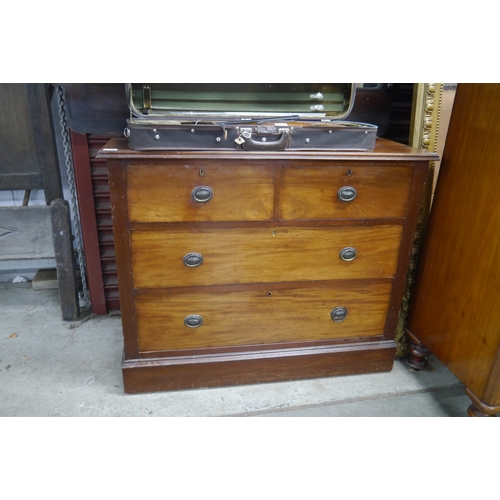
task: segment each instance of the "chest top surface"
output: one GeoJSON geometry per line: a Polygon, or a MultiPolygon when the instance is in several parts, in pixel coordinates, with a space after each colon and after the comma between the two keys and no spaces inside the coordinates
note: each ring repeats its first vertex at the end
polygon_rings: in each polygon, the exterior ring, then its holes
{"type": "Polygon", "coordinates": [[[137,159],[141,158],[156,159],[180,159],[188,158],[192,159],[217,158],[221,159],[288,160],[301,159],[315,160],[330,160],[375,161],[379,160],[390,161],[434,161],[439,159],[436,153],[420,150],[406,145],[381,138],[377,138],[376,145],[373,151],[337,151],[333,150],[328,152],[322,151],[282,151],[272,152],[218,151],[137,151],[129,148],[127,138],[113,138],[98,152],[97,158],[112,160],[117,159],[137,159]]]}

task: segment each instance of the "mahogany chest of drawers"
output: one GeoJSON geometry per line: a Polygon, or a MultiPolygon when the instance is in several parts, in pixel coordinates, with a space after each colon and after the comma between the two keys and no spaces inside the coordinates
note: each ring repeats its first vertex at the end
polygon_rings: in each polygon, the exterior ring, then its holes
{"type": "Polygon", "coordinates": [[[412,243],[430,160],[436,155],[380,139],[372,152],[140,152],[129,149],[125,139],[113,139],[99,153],[108,163],[124,340],[123,375],[125,391],[129,393],[266,382],[391,370],[395,353],[394,335],[410,257],[412,243]]]}

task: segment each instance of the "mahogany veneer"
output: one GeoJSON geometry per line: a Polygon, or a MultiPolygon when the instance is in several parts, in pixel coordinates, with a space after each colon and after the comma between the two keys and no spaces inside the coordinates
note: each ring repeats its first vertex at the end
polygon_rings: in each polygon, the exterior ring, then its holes
{"type": "Polygon", "coordinates": [[[473,403],[467,412],[471,416],[493,416],[500,411],[500,309],[499,305],[500,285],[500,160],[500,84],[459,84],[457,90],[424,245],[421,254],[407,326],[407,330],[415,344],[410,364],[418,369],[426,366],[425,358],[430,352],[448,367],[466,387],[466,391],[473,403]]]}
{"type": "Polygon", "coordinates": [[[391,370],[396,349],[394,334],[408,267],[414,233],[430,161],[437,156],[380,139],[372,152],[139,152],[128,149],[126,140],[113,139],[98,154],[108,162],[124,339],[123,375],[126,393],[263,382],[391,370]],[[209,201],[195,201],[192,191],[198,187],[211,188],[213,196],[209,201]],[[340,201],[337,191],[345,187],[355,188],[357,195],[352,201],[340,201]]]}

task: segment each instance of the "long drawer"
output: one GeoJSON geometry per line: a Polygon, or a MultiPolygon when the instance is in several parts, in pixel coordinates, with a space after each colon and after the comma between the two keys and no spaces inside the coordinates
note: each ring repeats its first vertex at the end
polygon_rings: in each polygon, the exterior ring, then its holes
{"type": "Polygon", "coordinates": [[[402,226],[360,227],[309,227],[239,228],[212,230],[208,229],[193,230],[173,228],[166,230],[136,230],[131,232],[132,258],[134,277],[134,287],[139,288],[153,288],[252,283],[393,277],[395,273],[402,226]]]}
{"type": "Polygon", "coordinates": [[[211,347],[263,344],[372,336],[382,335],[389,301],[391,282],[373,284],[311,287],[286,288],[275,285],[253,289],[234,288],[209,292],[169,293],[162,295],[139,294],[136,299],[138,345],[141,352],[211,347]]]}
{"type": "Polygon", "coordinates": [[[280,220],[287,220],[366,218],[382,218],[405,217],[406,213],[413,172],[412,166],[382,166],[358,167],[346,165],[303,167],[284,167],[281,183],[280,208],[280,220]]]}
{"type": "Polygon", "coordinates": [[[233,164],[218,165],[207,162],[195,162],[188,164],[173,162],[166,165],[140,165],[132,164],[127,167],[127,192],[129,219],[133,222],[185,222],[208,221],[267,221],[272,219],[274,203],[274,167],[268,163],[264,164],[237,162],[233,164]]]}

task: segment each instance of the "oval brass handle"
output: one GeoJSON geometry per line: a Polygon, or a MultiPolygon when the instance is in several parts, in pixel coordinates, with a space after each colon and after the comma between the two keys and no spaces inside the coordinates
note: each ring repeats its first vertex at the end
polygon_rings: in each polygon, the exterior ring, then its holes
{"type": "Polygon", "coordinates": [[[184,319],[184,323],[186,327],[191,328],[196,328],[201,326],[203,322],[203,320],[201,316],[197,315],[189,315],[184,319]]]}
{"type": "Polygon", "coordinates": [[[203,262],[203,257],[200,253],[192,252],[187,254],[183,257],[183,262],[186,267],[192,268],[200,266],[203,262]]]}
{"type": "Polygon", "coordinates": [[[341,322],[345,320],[347,316],[348,312],[346,308],[344,307],[337,307],[332,310],[330,314],[331,318],[334,322],[341,322]]]}
{"type": "Polygon", "coordinates": [[[207,186],[199,186],[195,188],[194,188],[192,192],[192,196],[193,200],[199,203],[205,203],[209,201],[213,196],[213,192],[211,188],[207,186]]]}
{"type": "Polygon", "coordinates": [[[340,188],[338,192],[338,197],[340,201],[347,202],[353,201],[356,197],[357,195],[357,191],[354,187],[350,186],[347,186],[340,188]]]}
{"type": "Polygon", "coordinates": [[[357,254],[356,248],[352,247],[345,247],[340,251],[339,256],[341,260],[347,262],[352,261],[356,258],[357,254]]]}

